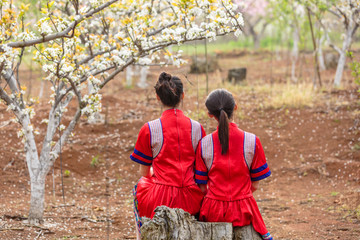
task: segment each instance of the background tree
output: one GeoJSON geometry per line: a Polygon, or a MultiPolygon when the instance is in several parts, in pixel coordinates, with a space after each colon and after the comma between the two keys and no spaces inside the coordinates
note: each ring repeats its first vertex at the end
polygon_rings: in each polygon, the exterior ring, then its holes
{"type": "Polygon", "coordinates": [[[15,120],[22,126],[17,135],[23,140],[31,186],[31,194],[29,220],[30,224],[37,224],[43,221],[45,186],[46,176],[82,115],[90,117],[101,109],[101,96],[99,91],[118,74],[132,64],[147,65],[151,63],[166,64],[171,63],[177,65],[183,62],[178,53],[173,54],[163,49],[169,45],[207,38],[214,41],[218,35],[224,35],[234,31],[238,37],[243,21],[241,14],[235,13],[236,7],[229,1],[195,1],[191,0],[163,1],[152,1],[138,0],[132,1],[108,0],[95,0],[89,1],[73,0],[69,1],[61,0],[46,2],[42,5],[40,17],[35,26],[29,24],[25,14],[31,5],[14,5],[12,1],[0,0],[1,17],[0,30],[0,68],[1,72],[0,87],[0,98],[15,115],[15,120]],[[46,81],[51,82],[49,116],[41,122],[48,124],[42,142],[36,142],[34,134],[38,133],[38,126],[34,126],[31,120],[35,113],[35,100],[26,101],[23,97],[26,90],[18,73],[24,54],[29,51],[33,51],[33,59],[42,66],[46,81]],[[77,104],[77,110],[73,113],[67,112],[67,107],[72,102],[77,104]],[[71,119],[68,123],[63,119],[66,114],[71,119]],[[58,131],[62,134],[58,139],[54,135],[58,131]],[[87,92],[91,84],[91,93],[87,92]]]}
{"type": "Polygon", "coordinates": [[[244,18],[245,24],[244,29],[244,33],[251,36],[254,44],[254,49],[257,50],[260,48],[260,41],[264,35],[267,27],[273,21],[271,10],[272,10],[269,6],[268,1],[264,0],[235,0],[234,3],[238,5],[240,11],[244,18]]]}
{"type": "Polygon", "coordinates": [[[301,39],[301,36],[305,36],[303,27],[306,20],[305,15],[305,10],[304,6],[297,1],[289,0],[283,0],[281,1],[270,1],[269,3],[273,13],[274,17],[274,23],[278,24],[278,25],[283,27],[281,30],[283,34],[288,34],[292,36],[291,41],[292,45],[291,56],[291,80],[296,84],[298,80],[296,74],[296,69],[299,57],[299,51],[301,39]]]}
{"type": "Polygon", "coordinates": [[[316,2],[309,1],[312,3],[312,7],[316,10],[325,5],[327,5],[326,10],[335,17],[342,23],[344,31],[342,35],[342,48],[338,47],[331,39],[329,33],[329,27],[325,19],[317,18],[322,27],[323,28],[326,39],[328,45],[338,52],[339,58],[333,83],[335,87],[339,87],[340,85],[344,69],[346,63],[347,53],[350,49],[350,48],[360,24],[360,0],[332,0],[330,1],[322,1],[316,2]]]}

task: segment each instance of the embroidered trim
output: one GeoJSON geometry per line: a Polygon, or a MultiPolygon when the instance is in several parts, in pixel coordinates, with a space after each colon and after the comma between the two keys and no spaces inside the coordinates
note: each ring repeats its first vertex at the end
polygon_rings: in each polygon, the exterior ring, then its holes
{"type": "Polygon", "coordinates": [[[250,172],[254,174],[254,173],[258,173],[264,170],[268,167],[268,165],[266,162],[264,165],[260,167],[255,169],[251,169],[250,172]]]}
{"type": "Polygon", "coordinates": [[[195,153],[198,144],[202,137],[202,134],[201,127],[200,123],[194,120],[190,119],[191,125],[191,135],[192,143],[194,151],[195,153]]]}
{"type": "Polygon", "coordinates": [[[152,162],[148,163],[141,160],[137,158],[132,155],[130,155],[130,159],[133,161],[143,165],[149,166],[152,165],[152,162]]]}
{"type": "Polygon", "coordinates": [[[258,181],[266,178],[270,176],[271,175],[271,171],[269,170],[268,172],[260,176],[253,178],[251,178],[251,181],[258,181]]]}
{"type": "Polygon", "coordinates": [[[160,119],[158,119],[148,122],[148,124],[150,132],[152,153],[153,153],[153,160],[159,154],[162,148],[164,139],[163,136],[162,124],[160,119]]]}
{"type": "Polygon", "coordinates": [[[195,182],[198,184],[207,184],[207,180],[201,180],[195,179],[195,182]]]}
{"type": "Polygon", "coordinates": [[[261,239],[268,240],[273,240],[273,239],[270,233],[269,232],[261,236],[263,238],[261,239]]]}
{"type": "Polygon", "coordinates": [[[250,170],[253,159],[255,153],[256,143],[256,135],[252,134],[253,133],[244,132],[244,142],[243,146],[244,158],[247,165],[249,169],[250,170]]]}
{"type": "Polygon", "coordinates": [[[153,160],[154,159],[150,156],[148,156],[139,151],[135,148],[134,151],[135,154],[145,159],[149,160],[153,160]]]}
{"type": "Polygon", "coordinates": [[[205,136],[201,141],[201,155],[208,170],[209,171],[212,165],[214,156],[214,148],[212,134],[205,136]]]}
{"type": "Polygon", "coordinates": [[[139,234],[141,234],[141,230],[140,229],[142,225],[141,217],[140,217],[138,209],[138,202],[136,194],[137,196],[137,184],[136,184],[133,189],[132,192],[133,192],[134,202],[133,200],[134,206],[134,210],[135,220],[138,228],[139,234]]]}
{"type": "Polygon", "coordinates": [[[209,174],[207,172],[199,171],[200,170],[195,170],[195,174],[202,176],[206,176],[209,174]]]}

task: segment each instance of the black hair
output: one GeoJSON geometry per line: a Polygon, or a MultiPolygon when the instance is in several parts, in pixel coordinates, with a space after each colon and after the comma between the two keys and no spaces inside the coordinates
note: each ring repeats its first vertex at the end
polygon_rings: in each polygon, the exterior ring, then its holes
{"type": "Polygon", "coordinates": [[[209,94],[206,100],[205,104],[207,108],[209,113],[215,116],[219,121],[219,126],[218,135],[222,150],[221,154],[226,154],[228,150],[229,146],[229,120],[232,116],[235,105],[235,101],[231,93],[224,89],[216,89],[209,94]]]}
{"type": "Polygon", "coordinates": [[[183,84],[181,80],[177,77],[176,76],[172,76],[166,72],[162,72],[160,75],[158,80],[155,86],[156,93],[159,97],[162,103],[167,106],[172,107],[176,107],[179,103],[181,99],[181,96],[183,92],[183,84]]]}

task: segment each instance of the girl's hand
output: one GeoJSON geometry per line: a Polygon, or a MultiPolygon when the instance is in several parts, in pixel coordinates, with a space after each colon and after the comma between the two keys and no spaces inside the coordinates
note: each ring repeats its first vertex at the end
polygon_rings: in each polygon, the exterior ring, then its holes
{"type": "Polygon", "coordinates": [[[208,193],[207,192],[207,184],[198,184],[199,187],[204,194],[208,193]]]}
{"type": "Polygon", "coordinates": [[[152,175],[151,171],[151,167],[150,166],[140,165],[140,167],[139,171],[141,176],[144,177],[151,177],[152,175]]]}
{"type": "Polygon", "coordinates": [[[252,182],[251,191],[254,192],[258,189],[259,183],[259,181],[254,181],[252,182]]]}

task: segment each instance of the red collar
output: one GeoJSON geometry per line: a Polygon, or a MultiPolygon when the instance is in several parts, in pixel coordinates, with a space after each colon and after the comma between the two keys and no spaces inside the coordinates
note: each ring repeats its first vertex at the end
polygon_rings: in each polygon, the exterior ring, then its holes
{"type": "Polygon", "coordinates": [[[174,108],[175,109],[170,109],[166,110],[162,113],[162,117],[175,116],[175,115],[180,116],[184,116],[183,112],[181,110],[174,108]]]}

